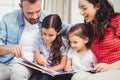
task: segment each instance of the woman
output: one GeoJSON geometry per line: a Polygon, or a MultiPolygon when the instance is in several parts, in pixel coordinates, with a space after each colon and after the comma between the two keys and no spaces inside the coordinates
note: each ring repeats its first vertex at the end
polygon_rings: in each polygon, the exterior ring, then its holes
{"type": "Polygon", "coordinates": [[[81,11],[81,14],[84,16],[85,22],[88,27],[92,27],[93,31],[93,40],[92,44],[91,49],[95,55],[97,59],[98,63],[94,68],[96,72],[95,74],[91,74],[86,72],[80,72],[76,74],[72,77],[72,80],[120,80],[120,75],[119,77],[120,71],[120,15],[119,13],[115,13],[113,8],[108,1],[109,0],[79,0],[79,7],[81,11]],[[82,75],[82,79],[81,77],[82,75]]]}

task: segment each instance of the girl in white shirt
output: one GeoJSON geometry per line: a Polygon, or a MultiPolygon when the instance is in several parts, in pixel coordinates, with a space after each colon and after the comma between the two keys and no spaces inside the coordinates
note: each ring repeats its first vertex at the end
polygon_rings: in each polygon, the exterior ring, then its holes
{"type": "Polygon", "coordinates": [[[90,47],[92,39],[92,33],[89,27],[87,27],[84,23],[81,23],[77,24],[72,27],[71,28],[68,33],[68,37],[70,44],[71,47],[69,51],[68,52],[67,58],[67,62],[66,66],[64,70],[68,72],[75,71],[75,72],[80,71],[89,71],[93,70],[93,67],[97,62],[95,57],[90,49],[90,47]]]}

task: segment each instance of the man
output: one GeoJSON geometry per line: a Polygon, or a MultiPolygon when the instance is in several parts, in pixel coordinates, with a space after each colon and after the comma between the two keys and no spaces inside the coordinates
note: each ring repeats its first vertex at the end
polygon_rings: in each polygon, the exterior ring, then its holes
{"type": "MultiPolygon", "coordinates": [[[[42,11],[41,6],[41,0],[21,0],[20,6],[21,10],[17,10],[11,13],[6,14],[3,18],[0,23],[0,80],[28,80],[32,72],[32,70],[27,67],[24,66],[16,62],[19,59],[23,57],[27,58],[28,60],[33,61],[33,46],[34,40],[38,37],[40,33],[39,32],[40,26],[41,28],[41,23],[44,18],[47,14],[45,11],[42,11]]],[[[67,26],[63,25],[63,29],[66,29],[67,26]]]]}

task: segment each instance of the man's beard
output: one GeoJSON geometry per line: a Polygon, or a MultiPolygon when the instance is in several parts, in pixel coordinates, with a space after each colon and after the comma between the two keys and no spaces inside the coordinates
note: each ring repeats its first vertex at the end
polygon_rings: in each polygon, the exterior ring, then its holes
{"type": "Polygon", "coordinates": [[[39,17],[35,19],[32,18],[28,19],[24,14],[25,19],[31,24],[35,24],[38,23],[39,19],[39,17]]]}

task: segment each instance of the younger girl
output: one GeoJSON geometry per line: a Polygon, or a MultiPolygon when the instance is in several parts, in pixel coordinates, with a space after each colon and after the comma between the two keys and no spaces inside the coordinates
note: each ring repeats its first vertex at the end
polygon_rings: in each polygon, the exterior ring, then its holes
{"type": "Polygon", "coordinates": [[[91,50],[89,49],[91,44],[92,33],[91,31],[87,31],[89,30],[87,26],[85,24],[81,23],[75,25],[69,30],[68,37],[70,44],[71,47],[68,53],[67,65],[66,66],[64,70],[69,72],[72,71],[76,71],[74,72],[79,71],[90,71],[94,68],[93,67],[96,63],[96,59],[91,50]]]}
{"type": "MultiPolygon", "coordinates": [[[[61,28],[62,23],[61,20],[59,16],[55,14],[50,14],[52,15],[47,15],[49,16],[45,17],[42,23],[42,35],[36,42],[35,49],[34,53],[35,51],[35,63],[36,63],[40,65],[49,66],[50,69],[54,71],[60,71],[64,69],[66,62],[66,56],[67,50],[69,46],[67,44],[66,40],[61,37],[62,27],[61,28]]],[[[50,76],[46,74],[40,73],[38,74],[40,75],[38,79],[35,80],[53,80],[53,77],[50,76]]]]}

